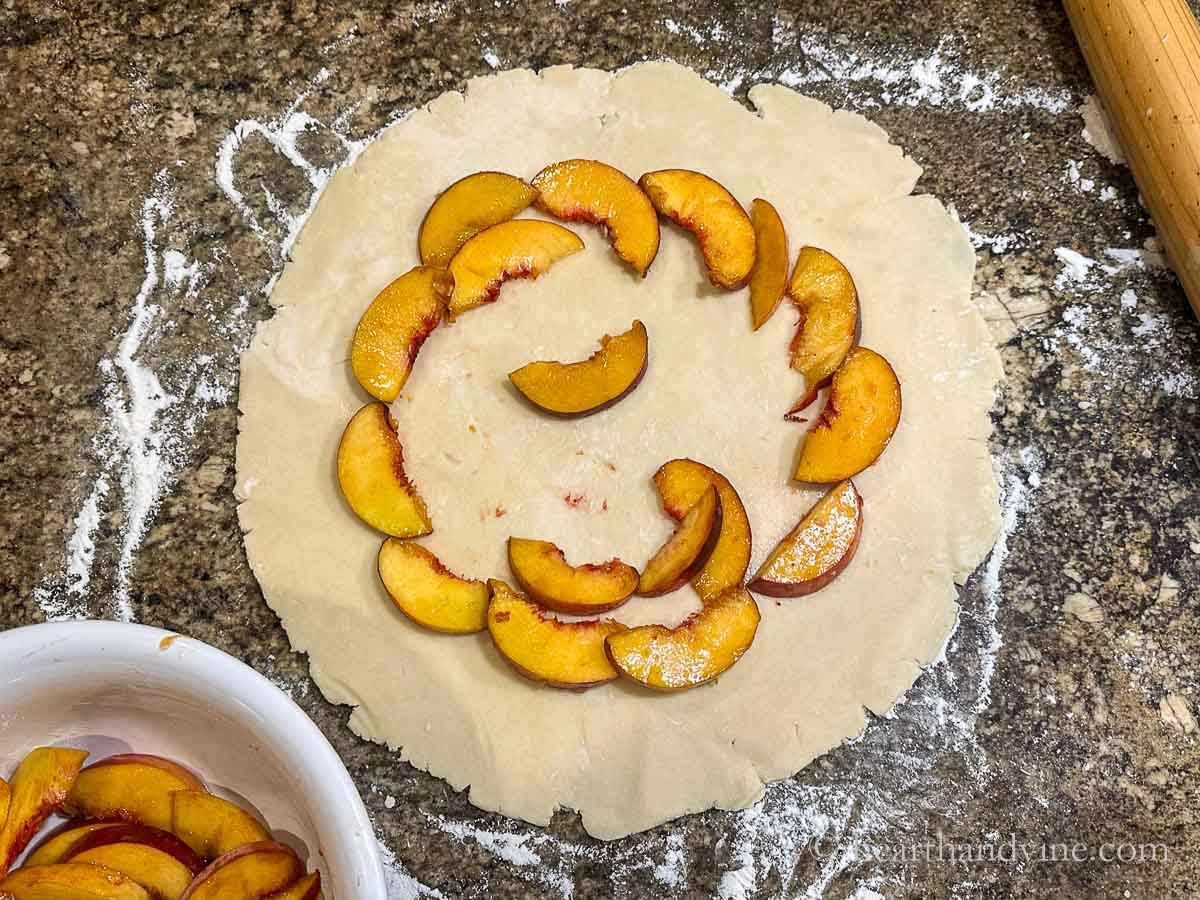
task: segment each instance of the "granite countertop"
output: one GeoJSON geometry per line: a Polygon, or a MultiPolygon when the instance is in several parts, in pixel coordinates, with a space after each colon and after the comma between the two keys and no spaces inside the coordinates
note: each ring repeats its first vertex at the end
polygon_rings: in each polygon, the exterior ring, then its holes
{"type": "Polygon", "coordinates": [[[1197,734],[1200,555],[1200,346],[1197,325],[1175,279],[1157,263],[1155,236],[1127,168],[1104,157],[1082,135],[1089,78],[1060,7],[1035,0],[988,4],[957,0],[780,3],[438,2],[87,2],[0,3],[0,290],[5,310],[0,338],[0,547],[1,629],[61,616],[119,614],[193,635],[237,655],[288,689],[346,760],[390,854],[394,897],[948,897],[1187,897],[1200,879],[1197,734]],[[590,840],[566,812],[544,831],[480,812],[445,784],[350,734],[345,711],[323,701],[260,593],[243,554],[234,498],[237,355],[269,308],[263,288],[285,259],[282,243],[326,169],[396,116],[496,67],[576,64],[615,68],[646,58],[670,58],[693,67],[742,97],[755,81],[778,79],[875,120],[926,169],[918,188],[954,205],[979,246],[976,295],[1001,349],[1008,378],[994,410],[993,448],[1006,494],[1006,534],[992,561],[965,586],[960,629],[947,651],[890,717],[872,720],[863,738],[822,758],[749,813],[709,813],[607,846],[590,840]],[[1035,859],[972,862],[896,857],[897,846],[942,841],[1034,845],[1035,859]],[[1041,844],[1163,844],[1157,862],[1040,862],[1041,844]],[[133,391],[153,419],[121,425],[133,391]]]}

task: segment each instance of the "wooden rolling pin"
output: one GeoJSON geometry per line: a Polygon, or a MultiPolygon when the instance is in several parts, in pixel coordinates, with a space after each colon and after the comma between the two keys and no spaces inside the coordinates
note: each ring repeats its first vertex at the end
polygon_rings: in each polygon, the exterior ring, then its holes
{"type": "Polygon", "coordinates": [[[1171,262],[1196,313],[1200,316],[1200,29],[1185,0],[1064,0],[1064,5],[1102,100],[1147,206],[1157,226],[1171,262]]]}

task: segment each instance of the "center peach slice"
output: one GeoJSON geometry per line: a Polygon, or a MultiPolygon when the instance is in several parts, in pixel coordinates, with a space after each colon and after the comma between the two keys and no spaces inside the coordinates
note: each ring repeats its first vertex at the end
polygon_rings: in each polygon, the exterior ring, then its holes
{"type": "Polygon", "coordinates": [[[707,466],[686,457],[665,463],[653,476],[654,485],[660,496],[664,511],[677,520],[682,519],[710,485],[716,487],[721,499],[722,515],[719,535],[712,553],[692,583],[702,600],[710,599],[730,587],[741,584],[750,561],[752,545],[751,527],[745,508],[736,490],[724,476],[707,466]]]}
{"type": "Polygon", "coordinates": [[[648,355],[648,336],[643,323],[635,320],[630,330],[617,336],[604,336],[601,340],[601,348],[587,360],[570,364],[546,361],[532,362],[509,374],[510,381],[534,405],[552,414],[564,416],[580,416],[600,411],[617,402],[637,386],[645,373],[648,355]]]}
{"type": "Polygon", "coordinates": [[[624,631],[626,627],[615,621],[594,619],[580,622],[568,622],[546,617],[538,606],[518,594],[502,581],[490,580],[492,597],[488,612],[488,628],[494,644],[501,655],[526,677],[553,687],[579,689],[593,686],[615,679],[619,674],[605,655],[604,641],[610,636],[624,631]]]}
{"type": "Polygon", "coordinates": [[[608,611],[624,603],[637,588],[639,577],[637,570],[617,559],[600,564],[569,565],[560,549],[551,542],[510,537],[508,541],[508,555],[510,567],[517,582],[530,597],[550,609],[560,612],[583,615],[608,611]]]}
{"type": "Polygon", "coordinates": [[[572,159],[548,165],[532,181],[539,194],[535,205],[544,212],[566,221],[582,221],[603,226],[618,257],[644,277],[658,250],[660,238],[657,214],[652,204],[637,184],[616,168],[594,160],[572,159]]]}
{"type": "Polygon", "coordinates": [[[638,586],[638,594],[645,596],[654,596],[667,593],[678,588],[697,574],[712,554],[720,535],[722,516],[722,508],[720,496],[715,487],[710,484],[679,523],[671,536],[645,565],[638,586]]]}
{"type": "Polygon", "coordinates": [[[801,248],[787,290],[801,316],[790,348],[792,368],[804,375],[806,383],[806,396],[794,406],[789,414],[798,412],[810,404],[856,343],[860,324],[860,308],[856,286],[847,269],[835,256],[819,248],[808,246],[801,248]]]}
{"type": "Polygon", "coordinates": [[[607,647],[609,657],[622,674],[648,687],[666,691],[682,690],[704,684],[726,671],[741,658],[753,641],[760,618],[757,604],[744,587],[738,586],[728,589],[705,603],[702,609],[673,629],[658,625],[640,626],[608,638],[607,647]]]}
{"type": "Polygon", "coordinates": [[[664,169],[644,174],[638,182],[658,212],[694,234],[700,245],[710,280],[715,286],[731,289],[741,288],[749,277],[756,258],[756,243],[754,227],[745,210],[723,186],[708,176],[686,169],[664,169]]]}
{"type": "Polygon", "coordinates": [[[466,311],[496,300],[504,281],[514,278],[536,278],[551,267],[555,262],[584,248],[583,242],[571,231],[557,224],[539,220],[524,219],[505,222],[486,229],[467,241],[450,262],[449,270],[455,282],[448,309],[451,319],[466,311]]]}

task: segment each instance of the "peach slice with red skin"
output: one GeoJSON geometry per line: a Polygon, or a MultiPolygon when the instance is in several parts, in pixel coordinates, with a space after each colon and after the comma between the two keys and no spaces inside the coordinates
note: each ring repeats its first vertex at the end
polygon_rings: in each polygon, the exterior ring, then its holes
{"type": "Polygon", "coordinates": [[[403,449],[386,405],[382,403],[371,403],[360,409],[351,419],[342,436],[337,455],[337,475],[342,492],[354,513],[367,524],[388,535],[404,538],[424,535],[432,532],[432,525],[425,503],[405,474],[403,449]]]}
{"type": "Polygon", "coordinates": [[[103,759],[81,771],[63,805],[64,810],[69,816],[90,819],[112,819],[150,826],[164,831],[169,830],[171,823],[171,793],[178,790],[206,790],[203,782],[193,773],[176,762],[161,757],[145,754],[122,754],[103,759]]]}
{"type": "Polygon", "coordinates": [[[711,483],[679,522],[671,536],[646,564],[640,576],[637,592],[643,596],[657,596],[677,589],[698,574],[713,553],[721,532],[722,510],[720,495],[711,483]]]}
{"type": "Polygon", "coordinates": [[[459,250],[470,238],[489,227],[511,219],[531,204],[537,196],[536,189],[521,179],[504,173],[485,171],[466,176],[443,191],[430,207],[421,224],[418,239],[420,257],[423,265],[445,268],[459,250]]]}
{"type": "Polygon", "coordinates": [[[24,865],[51,865],[65,861],[66,855],[82,837],[90,832],[110,827],[114,822],[81,822],[77,820],[72,820],[65,823],[41,840],[25,859],[24,865]]]}
{"type": "Polygon", "coordinates": [[[319,872],[313,872],[303,877],[287,888],[275,894],[270,895],[266,900],[317,900],[321,895],[321,877],[319,872]]]}
{"type": "Polygon", "coordinates": [[[24,866],[0,880],[0,900],[157,900],[143,887],[127,875],[101,866],[84,863],[63,863],[54,865],[24,866]]]}
{"type": "Polygon", "coordinates": [[[510,537],[508,541],[508,559],[514,578],[529,597],[549,609],[569,614],[586,615],[608,611],[624,603],[638,587],[638,571],[616,558],[601,564],[568,565],[561,549],[551,542],[510,537]]]}
{"type": "Polygon", "coordinates": [[[788,414],[794,414],[816,399],[817,393],[839,367],[857,341],[860,324],[860,308],[856,286],[846,267],[835,256],[819,248],[807,246],[800,249],[788,287],[788,292],[801,317],[790,346],[791,366],[805,377],[807,394],[788,414]]]}
{"type": "Polygon", "coordinates": [[[445,270],[420,265],[394,280],[377,295],[360,318],[352,343],[351,362],[356,379],[367,393],[379,400],[390,403],[398,396],[412,369],[421,346],[442,319],[453,288],[453,280],[445,270]]]}
{"type": "MultiPolygon", "coordinates": [[[[116,845],[132,845],[150,847],[168,856],[188,871],[183,887],[204,867],[202,860],[187,843],[171,832],[139,824],[125,823],[112,823],[98,829],[90,830],[79,835],[65,853],[62,861],[77,861],[81,854],[116,845]]],[[[129,874],[145,886],[145,882],[120,866],[101,861],[103,865],[129,874]]]]}
{"type": "Polygon", "coordinates": [[[88,752],[68,748],[48,747],[33,750],[19,764],[9,786],[11,794],[6,817],[0,832],[0,876],[7,872],[50,815],[60,810],[77,779],[88,752]]]}
{"type": "Polygon", "coordinates": [[[711,484],[720,494],[722,513],[720,530],[714,550],[701,570],[691,581],[702,600],[714,597],[731,586],[741,585],[751,557],[752,537],[749,519],[742,501],[731,483],[723,475],[707,466],[685,457],[665,463],[652,477],[665,512],[676,520],[682,519],[711,484]]]}
{"type": "Polygon", "coordinates": [[[215,860],[192,881],[178,900],[260,900],[287,888],[304,875],[303,867],[295,852],[288,847],[275,841],[264,841],[238,847],[215,860]]]}
{"type": "Polygon", "coordinates": [[[706,175],[686,169],[664,169],[645,173],[638,183],[659,213],[694,234],[699,243],[710,281],[717,287],[736,289],[744,285],[749,277],[756,258],[755,231],[750,218],[744,209],[726,188],[706,175]]]}
{"type": "Polygon", "coordinates": [[[736,585],[705,602],[703,608],[673,629],[658,625],[639,626],[608,638],[606,646],[610,659],[623,675],[648,687],[664,691],[677,691],[701,685],[724,673],[742,657],[753,641],[760,618],[757,604],[745,588],[736,585]]]}
{"type": "Polygon", "coordinates": [[[603,619],[569,622],[546,617],[539,606],[523,597],[502,581],[491,580],[492,599],[488,611],[488,629],[497,650],[515,669],[527,678],[558,688],[583,689],[614,680],[619,675],[605,654],[605,639],[625,630],[625,626],[613,620],[603,619]]]}
{"type": "Polygon", "coordinates": [[[831,488],[802,518],[793,530],[784,537],[763,563],[748,588],[756,593],[774,597],[798,597],[818,591],[832,581],[847,567],[854,556],[860,540],[863,516],[863,501],[852,481],[848,479],[831,488]]]}
{"type": "Polygon", "coordinates": [[[854,476],[875,462],[887,446],[898,425],[901,414],[901,387],[893,369],[883,356],[865,347],[855,346],[833,377],[829,395],[818,419],[805,437],[793,477],[799,481],[817,483],[835,483],[854,476]]]}
{"type": "Polygon", "coordinates": [[[645,372],[648,355],[648,336],[643,323],[635,320],[630,330],[620,335],[602,337],[600,349],[586,360],[572,364],[544,361],[530,363],[510,373],[509,380],[532,404],[551,414],[569,417],[588,415],[609,407],[630,393],[640,382],[645,372]]]}
{"type": "Polygon", "coordinates": [[[616,255],[644,277],[659,250],[660,232],[656,210],[640,187],[621,171],[605,163],[584,159],[570,159],[546,166],[532,181],[539,193],[534,205],[542,211],[565,221],[580,221],[603,226],[616,255]]]}
{"type": "Polygon", "coordinates": [[[236,804],[205,791],[181,790],[171,794],[171,831],[199,857],[206,860],[215,859],[243,845],[270,840],[270,833],[256,818],[236,804]]]}
{"type": "Polygon", "coordinates": [[[772,317],[787,291],[789,259],[787,237],[781,218],[773,205],[760,197],[753,200],[750,213],[756,240],[756,258],[750,275],[749,286],[752,329],[756,331],[772,317]]]}
{"type": "Polygon", "coordinates": [[[487,626],[487,610],[490,597],[488,586],[483,582],[461,578],[448,570],[433,553],[415,543],[390,539],[383,543],[378,554],[377,567],[382,582],[398,609],[416,623],[432,630],[450,634],[467,634],[482,631],[487,626]]]}
{"type": "Polygon", "coordinates": [[[582,239],[559,224],[538,220],[524,219],[504,222],[485,229],[466,242],[450,262],[449,271],[455,281],[448,308],[451,319],[469,310],[497,300],[503,282],[515,278],[537,278],[558,261],[585,248],[582,239]]]}

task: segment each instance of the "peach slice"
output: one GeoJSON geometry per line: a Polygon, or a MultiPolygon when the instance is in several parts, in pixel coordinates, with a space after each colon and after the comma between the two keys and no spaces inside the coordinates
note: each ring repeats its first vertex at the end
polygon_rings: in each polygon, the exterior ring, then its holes
{"type": "Polygon", "coordinates": [[[383,543],[378,554],[377,567],[384,586],[399,610],[416,623],[432,630],[452,634],[467,634],[481,631],[485,628],[490,592],[485,583],[461,578],[445,568],[433,553],[415,543],[389,539],[383,543]]]}
{"type": "Polygon", "coordinates": [[[603,226],[616,255],[644,277],[659,250],[660,234],[656,211],[646,195],[635,182],[619,170],[602,162],[584,159],[570,159],[546,166],[532,181],[539,194],[534,204],[545,213],[567,221],[580,221],[603,226]]]}
{"type": "Polygon", "coordinates": [[[607,652],[612,662],[624,675],[649,687],[665,691],[676,691],[704,684],[726,671],[741,658],[753,641],[760,618],[757,604],[744,587],[738,586],[728,589],[705,603],[702,609],[674,628],[657,625],[640,626],[607,638],[607,652]]]}
{"type": "Polygon", "coordinates": [[[560,548],[550,542],[511,537],[507,540],[509,565],[518,584],[531,598],[549,609],[564,613],[584,615],[608,611],[624,603],[638,587],[639,574],[635,569],[616,558],[602,564],[568,565],[560,548]]]}
{"type": "Polygon", "coordinates": [[[182,790],[171,793],[171,832],[186,844],[199,858],[212,860],[244,845],[270,840],[270,833],[257,819],[237,805],[205,791],[182,790]]]}
{"type": "Polygon", "coordinates": [[[488,611],[488,629],[498,652],[522,675],[553,687],[579,689],[595,686],[615,679],[618,675],[605,654],[605,639],[625,630],[625,626],[613,620],[595,619],[577,622],[567,622],[545,617],[538,605],[517,594],[510,586],[500,580],[489,580],[492,596],[488,611]]]}
{"type": "MultiPolygon", "coordinates": [[[[132,845],[149,847],[168,856],[189,871],[183,886],[203,868],[202,860],[188,845],[173,833],[148,826],[126,823],[113,823],[80,835],[66,852],[63,861],[93,861],[78,859],[80,855],[111,846],[118,845],[128,846],[132,845]]],[[[145,886],[149,887],[142,879],[118,865],[103,862],[99,863],[129,874],[145,886]]]]}
{"type": "Polygon", "coordinates": [[[513,220],[489,227],[466,242],[450,262],[449,270],[454,279],[454,286],[448,309],[451,319],[471,309],[496,300],[504,281],[514,278],[537,278],[559,260],[583,249],[584,245],[577,235],[560,225],[539,220],[513,220]]]}
{"type": "Polygon", "coordinates": [[[127,875],[101,866],[84,863],[64,863],[45,866],[26,866],[16,870],[0,881],[0,899],[5,900],[157,900],[144,888],[127,875]]]}
{"type": "Polygon", "coordinates": [[[141,754],[121,754],[103,759],[81,771],[63,805],[64,811],[70,816],[91,819],[113,819],[145,825],[165,831],[169,830],[171,822],[171,792],[179,790],[206,790],[199,778],[178,763],[157,756],[141,754]]]}
{"type": "Polygon", "coordinates": [[[46,837],[30,852],[25,861],[24,865],[51,865],[65,861],[67,854],[83,836],[91,832],[110,827],[113,822],[95,822],[81,823],[77,820],[72,820],[65,823],[46,837]]]}
{"type": "Polygon", "coordinates": [[[847,269],[835,256],[819,248],[808,246],[801,249],[791,276],[788,292],[801,317],[790,347],[792,368],[804,375],[808,391],[805,398],[791,412],[796,412],[815,399],[817,391],[838,368],[857,341],[860,317],[857,289],[847,269]]]}
{"type": "Polygon", "coordinates": [[[712,554],[719,538],[723,514],[720,495],[711,483],[679,522],[671,536],[647,563],[640,576],[637,592],[643,596],[657,596],[676,589],[698,574],[712,554]]]}
{"type": "Polygon", "coordinates": [[[833,483],[852,477],[873,464],[887,446],[899,422],[901,413],[901,387],[893,369],[882,355],[858,345],[849,354],[832,378],[830,394],[818,419],[805,438],[793,477],[800,482],[833,483]]]}
{"type": "Polygon", "coordinates": [[[754,592],[774,597],[798,597],[820,590],[840,574],[850,562],[856,552],[861,534],[863,511],[862,499],[852,482],[847,479],[831,489],[805,515],[796,526],[773,550],[748,586],[754,592]]]}
{"type": "Polygon", "coordinates": [[[749,283],[752,330],[758,330],[775,312],[787,290],[789,261],[787,237],[782,221],[775,207],[768,201],[756,198],[752,202],[751,217],[756,239],[756,256],[749,283]]]}
{"type": "Polygon", "coordinates": [[[740,288],[749,277],[756,258],[755,231],[750,218],[734,197],[720,184],[706,175],[685,169],[664,169],[644,174],[638,182],[658,212],[694,234],[699,242],[710,281],[716,286],[731,289],[740,288]]]}
{"type": "Polygon", "coordinates": [[[50,815],[58,811],[75,783],[88,752],[68,748],[49,747],[32,750],[19,764],[10,784],[11,797],[8,806],[8,812],[0,832],[0,876],[7,872],[50,815]]]}
{"type": "Polygon", "coordinates": [[[377,295],[360,318],[352,343],[351,362],[356,379],[367,393],[379,400],[390,403],[398,396],[410,373],[422,344],[441,321],[453,288],[453,280],[445,270],[420,265],[394,280],[377,295]]]}
{"type": "Polygon", "coordinates": [[[303,877],[284,890],[270,896],[265,900],[316,900],[321,894],[321,877],[319,872],[313,872],[303,877]]]}
{"type": "Polygon", "coordinates": [[[238,847],[218,858],[196,877],[178,900],[261,900],[290,886],[304,875],[303,867],[295,853],[288,847],[274,841],[264,841],[238,847]]]}
{"type": "Polygon", "coordinates": [[[605,336],[600,339],[601,349],[586,360],[571,364],[543,361],[530,363],[510,373],[509,380],[530,402],[544,411],[561,416],[582,416],[603,410],[623,398],[639,384],[645,372],[648,354],[648,335],[642,322],[635,320],[630,330],[617,336],[605,336]]]}
{"type": "Polygon", "coordinates": [[[352,417],[342,436],[337,455],[337,472],[341,490],[352,510],[367,524],[393,537],[413,537],[429,534],[433,528],[425,503],[405,474],[403,450],[386,405],[382,403],[372,403],[363,407],[352,417]]]}
{"type": "Polygon", "coordinates": [[[177,900],[190,883],[194,874],[191,870],[169,854],[153,847],[137,843],[115,843],[86,850],[72,855],[68,862],[90,864],[104,867],[128,876],[148,891],[155,900],[177,900]]]}
{"type": "Polygon", "coordinates": [[[752,544],[751,526],[744,505],[731,483],[722,474],[692,459],[680,458],[664,464],[652,477],[665,512],[677,520],[682,519],[710,485],[716,487],[721,499],[722,517],[717,543],[703,568],[693,579],[693,586],[703,601],[709,599],[730,587],[741,584],[750,561],[752,544]]]}
{"type": "Polygon", "coordinates": [[[424,265],[445,268],[461,247],[472,237],[487,228],[510,219],[529,206],[537,196],[537,190],[521,179],[499,172],[485,171],[469,175],[452,184],[434,201],[421,224],[418,239],[420,258],[424,265]]]}
{"type": "Polygon", "coordinates": [[[0,778],[0,828],[2,828],[7,818],[9,805],[11,800],[11,789],[7,781],[0,778]]]}

